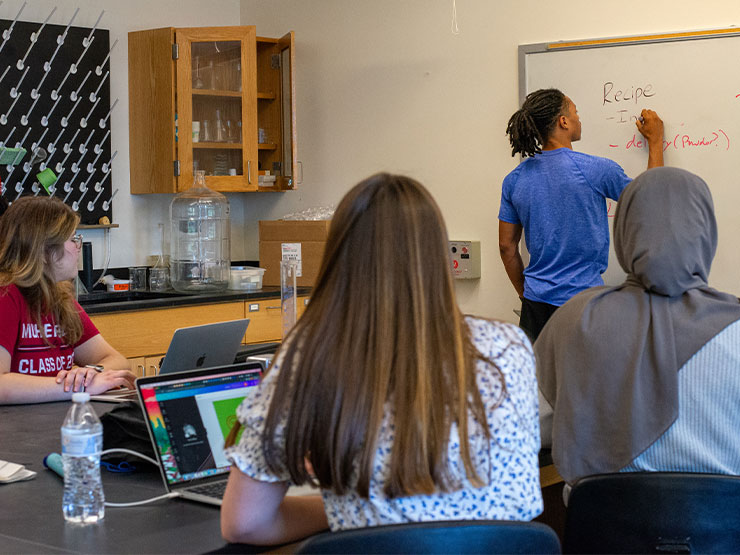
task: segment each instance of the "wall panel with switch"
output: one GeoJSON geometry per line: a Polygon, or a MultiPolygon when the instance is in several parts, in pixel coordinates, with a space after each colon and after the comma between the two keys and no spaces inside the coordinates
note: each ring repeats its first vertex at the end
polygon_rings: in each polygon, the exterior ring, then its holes
{"type": "Polygon", "coordinates": [[[449,250],[453,276],[456,279],[479,279],[481,276],[481,256],[480,241],[451,241],[449,243],[449,250]]]}

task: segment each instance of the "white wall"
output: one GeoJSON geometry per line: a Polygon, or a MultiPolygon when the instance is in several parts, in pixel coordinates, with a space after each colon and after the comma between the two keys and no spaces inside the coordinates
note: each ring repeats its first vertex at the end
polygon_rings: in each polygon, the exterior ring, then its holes
{"type": "MultiPolygon", "coordinates": [[[[290,29],[296,32],[298,147],[304,170],[304,182],[296,192],[228,195],[232,206],[232,259],[258,258],[257,220],[275,218],[300,208],[335,203],[357,181],[378,170],[409,173],[427,185],[441,205],[452,238],[481,240],[483,261],[481,281],[457,284],[463,310],[509,320],[518,302],[500,264],[497,251],[497,217],[501,178],[515,166],[504,131],[508,118],[517,107],[517,45],[526,43],[732,26],[740,21],[740,3],[730,0],[655,0],[649,1],[623,0],[617,4],[588,0],[553,1],[527,0],[457,0],[459,35],[451,32],[453,0],[30,0],[20,19],[40,22],[57,6],[51,23],[66,24],[77,6],[82,9],[74,25],[92,26],[103,8],[106,12],[101,23],[119,43],[111,58],[111,98],[120,100],[112,116],[112,149],[120,151],[113,166],[113,186],[120,189],[113,203],[113,220],[122,227],[113,230],[113,267],[144,263],[147,255],[158,251],[157,222],[167,222],[170,195],[129,195],[127,39],[128,31],[161,27],[255,24],[261,36],[280,36],[290,29]]],[[[87,231],[85,237],[93,240],[96,265],[102,260],[102,231],[87,231]]],[[[0,18],[13,18],[23,1],[5,0],[0,7],[0,18]]],[[[567,91],[577,101],[579,91],[567,91]]]]}
{"type": "MultiPolygon", "coordinates": [[[[299,157],[303,162],[305,181],[297,195],[291,192],[271,206],[260,205],[270,218],[299,205],[312,206],[338,201],[347,189],[363,177],[380,170],[409,173],[427,186],[441,205],[451,238],[481,240],[483,276],[479,282],[457,283],[461,306],[467,312],[513,320],[518,301],[500,263],[497,247],[497,220],[501,180],[518,162],[511,156],[505,129],[509,117],[518,107],[517,45],[571,39],[617,36],[724,27],[740,24],[740,2],[729,0],[622,1],[614,3],[591,0],[550,1],[534,0],[456,0],[459,35],[451,32],[453,0],[241,0],[241,24],[257,24],[257,35],[278,36],[291,29],[296,32],[297,105],[299,157]]],[[[246,205],[247,221],[261,216],[246,205]]],[[[578,91],[566,91],[578,103],[578,91]]],[[[584,133],[588,133],[588,121],[583,121],[584,133]]]]}

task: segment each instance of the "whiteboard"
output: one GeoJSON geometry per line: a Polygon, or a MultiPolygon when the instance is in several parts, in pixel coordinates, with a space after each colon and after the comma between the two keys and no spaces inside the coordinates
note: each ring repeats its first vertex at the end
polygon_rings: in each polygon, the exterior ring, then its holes
{"type": "MultiPolygon", "coordinates": [[[[582,122],[582,139],[572,145],[575,150],[612,159],[621,165],[629,176],[634,178],[647,168],[647,145],[633,123],[644,107],[655,110],[663,120],[665,129],[664,150],[665,165],[683,168],[703,177],[712,192],[718,224],[719,242],[709,280],[710,286],[740,295],[740,35],[733,29],[651,36],[519,46],[519,79],[521,103],[528,92],[543,88],[558,88],[575,102],[582,122]]],[[[604,275],[605,283],[615,285],[621,283],[625,277],[611,246],[608,270],[604,275]]],[[[609,201],[610,230],[616,203],[609,201]]]]}

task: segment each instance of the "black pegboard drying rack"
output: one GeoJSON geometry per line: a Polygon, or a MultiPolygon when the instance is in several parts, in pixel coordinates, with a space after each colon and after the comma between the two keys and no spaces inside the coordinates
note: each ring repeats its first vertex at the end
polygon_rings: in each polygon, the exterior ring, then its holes
{"type": "MultiPolygon", "coordinates": [[[[79,7],[66,25],[49,24],[57,8],[52,10],[44,22],[20,21],[25,1],[13,19],[0,19],[0,154],[4,148],[20,147],[28,151],[22,159],[0,167],[3,198],[11,203],[22,195],[52,194],[62,199],[80,214],[81,224],[98,225],[104,216],[112,223],[112,164],[118,152],[111,153],[111,114],[118,101],[110,102],[110,54],[118,41],[110,46],[109,30],[97,28],[105,12],[100,14],[94,28],[76,27],[72,25],[79,13],[79,7]],[[58,179],[47,193],[39,184],[36,175],[47,168],[54,172],[58,179]]],[[[7,9],[0,5],[0,16],[7,9]]]]}

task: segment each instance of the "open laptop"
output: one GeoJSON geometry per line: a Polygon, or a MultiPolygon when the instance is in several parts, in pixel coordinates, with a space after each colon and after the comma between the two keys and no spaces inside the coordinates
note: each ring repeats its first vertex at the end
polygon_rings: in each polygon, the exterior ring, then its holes
{"type": "Polygon", "coordinates": [[[252,393],[260,380],[263,367],[260,362],[245,362],[225,366],[139,378],[136,380],[137,392],[167,491],[177,493],[180,497],[220,506],[231,463],[224,457],[224,441],[236,422],[236,409],[243,399],[252,393]]]}
{"type": "Polygon", "coordinates": [[[159,370],[159,374],[232,364],[242,345],[242,341],[249,323],[249,319],[234,320],[177,329],[174,334],[159,370]]]}
{"type": "MultiPolygon", "coordinates": [[[[233,363],[242,345],[242,341],[249,323],[249,319],[234,320],[176,329],[174,333],[166,354],[160,366],[159,374],[165,374],[194,369],[227,365],[233,363]]],[[[137,399],[136,389],[114,389],[99,395],[92,395],[91,400],[109,402],[119,402],[137,399]]]]}

